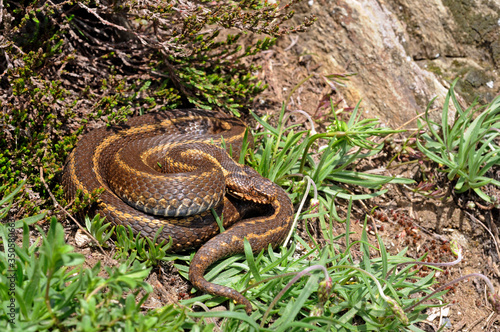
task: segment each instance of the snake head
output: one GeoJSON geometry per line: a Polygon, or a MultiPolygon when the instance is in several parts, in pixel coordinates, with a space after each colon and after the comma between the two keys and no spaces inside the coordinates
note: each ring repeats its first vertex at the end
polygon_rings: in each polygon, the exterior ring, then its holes
{"type": "Polygon", "coordinates": [[[226,179],[226,184],[228,193],[235,197],[260,204],[270,204],[277,196],[277,192],[276,185],[268,179],[263,177],[255,170],[248,166],[243,166],[241,172],[237,172],[226,179]]]}

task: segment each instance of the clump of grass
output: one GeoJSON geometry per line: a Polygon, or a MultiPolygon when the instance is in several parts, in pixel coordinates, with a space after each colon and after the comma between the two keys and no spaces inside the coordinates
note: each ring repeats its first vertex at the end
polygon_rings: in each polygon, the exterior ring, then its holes
{"type": "MultiPolygon", "coordinates": [[[[105,269],[107,277],[103,277],[100,262],[92,268],[83,267],[84,256],[74,252],[72,247],[65,243],[64,229],[53,216],[50,220],[50,226],[47,234],[37,227],[40,237],[31,245],[29,226],[43,218],[41,214],[10,224],[0,225],[0,269],[0,328],[11,330],[68,330],[87,331],[118,329],[171,331],[212,329],[216,326],[208,320],[212,317],[225,317],[219,329],[226,331],[257,330],[278,331],[301,331],[305,329],[338,330],[363,330],[367,329],[421,331],[415,324],[426,318],[422,311],[432,306],[413,296],[417,291],[426,293],[424,300],[439,298],[447,284],[431,292],[431,287],[434,283],[432,273],[423,278],[417,276],[418,271],[403,265],[424,264],[404,257],[404,251],[394,256],[388,254],[381,239],[377,237],[380,258],[371,258],[370,249],[378,249],[369,244],[365,230],[359,242],[349,243],[351,200],[346,221],[346,232],[335,237],[336,241],[322,248],[310,246],[296,235],[290,249],[282,248],[279,254],[270,249],[254,256],[249,245],[245,245],[246,262],[239,262],[242,256],[230,257],[213,267],[207,278],[217,282],[245,289],[245,295],[256,304],[256,310],[250,317],[238,310],[207,312],[194,312],[189,308],[202,302],[211,307],[227,300],[204,295],[183,301],[178,305],[168,305],[160,309],[144,311],[142,307],[153,288],[144,281],[150,272],[145,263],[140,263],[135,255],[123,260],[119,266],[105,269]],[[355,246],[360,248],[363,256],[359,264],[353,261],[351,251],[355,246]],[[22,227],[22,238],[19,245],[10,240],[18,227],[22,227]],[[304,246],[305,254],[295,257],[297,242],[304,246]],[[344,238],[347,247],[338,244],[344,238]]],[[[498,295],[491,289],[487,296],[497,312],[499,306],[498,295]]],[[[187,266],[176,264],[182,274],[187,276],[187,266]]],[[[14,196],[2,199],[3,204],[9,204],[14,196]]],[[[459,262],[461,253],[457,247],[459,259],[447,265],[459,262]]],[[[486,278],[477,274],[466,276],[486,278]]]]}
{"type": "Polygon", "coordinates": [[[458,193],[463,193],[472,189],[482,200],[496,205],[500,205],[500,197],[490,197],[482,190],[485,186],[490,184],[500,188],[500,182],[485,175],[491,168],[500,164],[500,147],[497,139],[500,135],[500,95],[488,105],[481,108],[474,104],[464,110],[458,102],[453,89],[458,81],[454,81],[446,97],[441,116],[441,123],[437,123],[429,118],[429,106],[426,110],[424,117],[424,121],[418,120],[419,131],[423,132],[416,141],[418,149],[430,159],[441,166],[441,171],[447,174],[447,179],[454,184],[454,190],[458,193]],[[448,115],[451,101],[456,111],[456,117],[454,121],[450,121],[448,115]]]}
{"type": "MultiPolygon", "coordinates": [[[[2,330],[20,331],[24,330],[39,331],[69,330],[88,331],[115,329],[132,329],[138,331],[145,331],[156,328],[161,331],[172,331],[184,324],[190,325],[184,314],[185,308],[169,306],[157,311],[153,310],[144,314],[140,308],[153,288],[144,281],[150,271],[145,265],[134,259],[125,260],[117,267],[105,269],[107,277],[101,276],[103,270],[100,263],[92,268],[85,268],[83,264],[85,260],[83,254],[75,253],[73,247],[65,243],[65,235],[63,227],[54,217],[50,218],[50,226],[47,233],[37,226],[40,236],[31,244],[29,226],[46,217],[44,212],[16,222],[0,224],[0,305],[0,326],[2,330]],[[21,227],[21,239],[15,241],[19,233],[21,227]]],[[[0,203],[10,205],[15,196],[9,194],[0,203]]]]}
{"type": "Polygon", "coordinates": [[[407,179],[383,176],[357,172],[352,169],[359,160],[375,155],[382,149],[384,143],[375,143],[369,138],[383,137],[398,131],[382,127],[377,119],[369,119],[361,120],[358,107],[354,108],[349,121],[343,121],[337,118],[334,105],[331,105],[335,120],[324,133],[317,133],[315,129],[296,131],[297,125],[287,126],[284,107],[279,115],[277,128],[273,127],[262,119],[254,115],[256,119],[262,126],[264,130],[255,134],[257,139],[263,137],[255,154],[250,151],[249,164],[255,168],[264,176],[286,187],[293,188],[291,196],[296,203],[308,180],[296,183],[293,179],[297,178],[302,179],[307,175],[314,183],[325,206],[331,206],[331,198],[336,197],[355,200],[372,198],[387,192],[381,188],[384,184],[391,183],[410,184],[415,181],[407,179]],[[338,182],[348,186],[360,186],[371,189],[379,189],[370,194],[355,194],[339,186],[338,182]]]}

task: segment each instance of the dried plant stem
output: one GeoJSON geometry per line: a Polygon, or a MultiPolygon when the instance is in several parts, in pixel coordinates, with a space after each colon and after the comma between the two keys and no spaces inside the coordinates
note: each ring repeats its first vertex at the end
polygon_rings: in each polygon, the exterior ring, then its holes
{"type": "Polygon", "coordinates": [[[110,258],[108,255],[104,250],[95,237],[86,230],[70,213],[58,202],[46,183],[44,179],[43,170],[42,166],[41,168],[40,166],[40,179],[50,196],[53,201],[55,207],[60,209],[62,211],[73,221],[74,221],[83,232],[92,239],[99,248],[102,254],[106,256],[109,260],[110,258]]]}
{"type": "Polygon", "coordinates": [[[411,312],[414,308],[428,299],[437,293],[441,291],[446,289],[446,288],[455,284],[463,280],[470,278],[479,278],[484,280],[489,289],[491,294],[495,294],[495,290],[491,282],[487,277],[482,274],[477,273],[473,273],[458,278],[451,281],[441,286],[429,294],[425,297],[409,307],[404,310],[406,312],[411,312]]]}
{"type": "Polygon", "coordinates": [[[483,224],[480,220],[476,218],[471,214],[469,212],[465,212],[473,221],[477,222],[489,233],[495,244],[496,251],[499,258],[500,258],[500,252],[498,243],[495,236],[493,234],[490,229],[483,224]]]}
{"type": "Polygon", "coordinates": [[[314,192],[314,196],[313,200],[317,202],[317,189],[316,185],[312,179],[308,176],[304,176],[304,179],[307,180],[307,184],[302,200],[296,213],[295,212],[295,217],[291,228],[283,244],[286,247],[296,226],[301,212],[306,200],[309,195],[309,193],[311,185],[313,186],[314,192]]]}

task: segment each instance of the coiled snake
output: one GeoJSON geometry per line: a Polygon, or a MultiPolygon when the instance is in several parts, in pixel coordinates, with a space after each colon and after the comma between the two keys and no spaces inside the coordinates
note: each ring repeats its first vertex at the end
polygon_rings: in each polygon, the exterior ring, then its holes
{"type": "Polygon", "coordinates": [[[247,313],[251,313],[252,307],[250,302],[236,290],[206,281],[203,276],[206,269],[217,260],[243,251],[243,239],[248,238],[254,252],[259,252],[270,244],[275,247],[283,241],[292,224],[293,207],[288,196],[281,187],[262,177],[250,167],[237,164],[220,146],[222,140],[233,156],[238,156],[246,128],[241,121],[217,112],[189,109],[164,111],[136,117],[121,125],[95,129],[83,136],[67,160],[63,174],[63,183],[67,198],[72,201],[78,190],[85,195],[99,188],[105,189],[88,214],[99,213],[116,225],[129,225],[134,231],[152,239],[158,229],[164,226],[158,240],[173,238],[172,251],[180,251],[200,247],[192,260],[189,271],[189,279],[195,287],[210,294],[224,296],[244,305],[247,313]],[[211,212],[211,206],[223,220],[225,232],[221,233],[211,212]]]}

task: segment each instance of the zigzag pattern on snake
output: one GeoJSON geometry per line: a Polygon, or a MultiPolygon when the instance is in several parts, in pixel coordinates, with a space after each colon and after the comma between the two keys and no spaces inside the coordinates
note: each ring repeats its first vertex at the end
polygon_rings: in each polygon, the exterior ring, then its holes
{"type": "Polygon", "coordinates": [[[233,161],[227,151],[231,151],[233,156],[239,156],[246,126],[239,120],[220,113],[202,110],[188,109],[163,111],[132,118],[122,125],[98,128],[84,135],[68,158],[63,174],[63,183],[68,200],[74,199],[79,190],[85,195],[99,188],[105,188],[97,203],[87,212],[91,215],[99,213],[114,224],[129,226],[137,233],[152,238],[159,228],[163,227],[159,240],[171,238],[173,242],[172,251],[178,251],[201,247],[197,252],[190,265],[189,278],[195,287],[210,294],[224,296],[244,305],[248,314],[252,309],[251,303],[236,290],[206,281],[203,276],[206,269],[217,260],[243,251],[243,239],[248,238],[254,252],[259,252],[270,244],[275,247],[283,241],[292,224],[293,207],[288,196],[281,187],[262,177],[254,170],[233,161]],[[209,208],[214,208],[218,215],[223,217],[225,232],[221,233],[209,208]],[[221,149],[222,140],[228,150],[221,149]]]}

